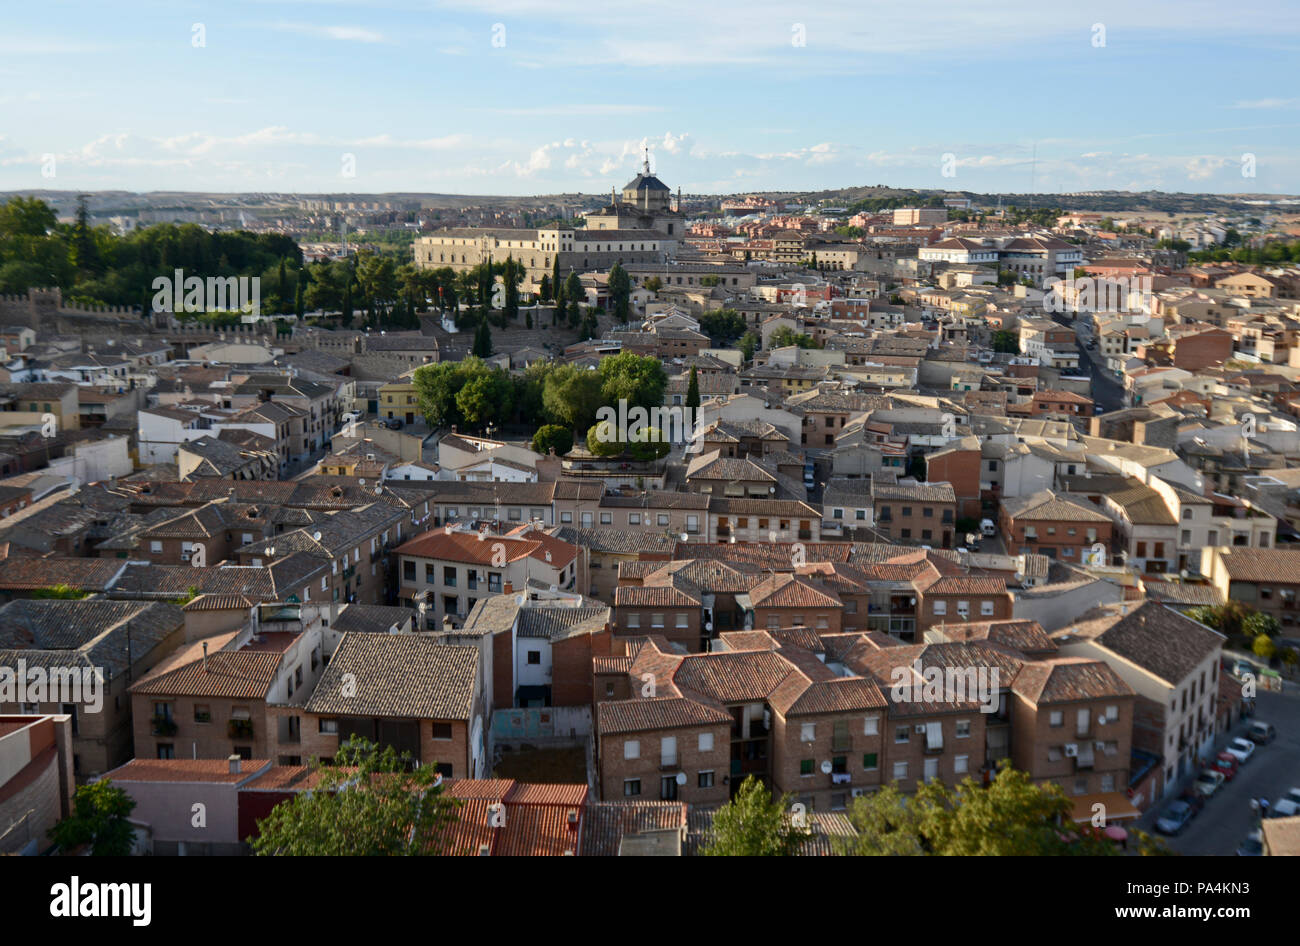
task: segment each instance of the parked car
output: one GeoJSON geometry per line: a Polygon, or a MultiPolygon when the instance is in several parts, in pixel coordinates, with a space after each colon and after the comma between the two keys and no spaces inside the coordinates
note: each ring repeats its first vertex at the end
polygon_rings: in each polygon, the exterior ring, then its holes
{"type": "Polygon", "coordinates": [[[1226,781],[1226,776],[1221,772],[1212,768],[1206,768],[1199,773],[1193,783],[1195,789],[1207,798],[1212,797],[1223,785],[1226,781]]]}
{"type": "Polygon", "coordinates": [[[1252,756],[1256,747],[1254,743],[1240,737],[1230,740],[1224,750],[1236,758],[1239,764],[1245,764],[1252,756]]]}
{"type": "Polygon", "coordinates": [[[1284,797],[1299,804],[1300,804],[1300,788],[1294,787],[1289,789],[1284,797]]]}
{"type": "Polygon", "coordinates": [[[1206,803],[1206,796],[1194,788],[1190,787],[1183,791],[1178,800],[1188,805],[1192,810],[1192,816],[1199,815],[1204,808],[1206,803]]]}
{"type": "Polygon", "coordinates": [[[1210,766],[1223,774],[1227,781],[1232,781],[1235,777],[1239,769],[1239,763],[1235,756],[1226,752],[1220,752],[1213,761],[1210,766]]]}
{"type": "Polygon", "coordinates": [[[1236,856],[1262,856],[1263,852],[1262,837],[1262,832],[1258,830],[1252,832],[1241,842],[1236,851],[1236,856]]]}
{"type": "Polygon", "coordinates": [[[1284,797],[1272,803],[1269,808],[1267,817],[1271,818],[1294,817],[1300,814],[1300,804],[1293,799],[1284,797]]]}
{"type": "Polygon", "coordinates": [[[984,536],[991,537],[997,535],[997,527],[993,520],[988,518],[983,518],[980,524],[980,531],[984,536]]]}
{"type": "Polygon", "coordinates": [[[399,418],[393,417],[395,418],[390,418],[385,422],[385,426],[389,429],[393,430],[397,430],[401,429],[403,425],[403,421],[399,418]]]}
{"type": "Polygon", "coordinates": [[[1161,813],[1156,822],[1155,829],[1159,832],[1166,835],[1177,835],[1184,829],[1193,817],[1193,809],[1186,801],[1178,800],[1168,805],[1161,813]]]}
{"type": "Polygon", "coordinates": [[[1250,741],[1258,745],[1263,745],[1272,741],[1276,738],[1277,734],[1275,727],[1271,724],[1266,722],[1256,721],[1250,725],[1247,736],[1250,741]]]}
{"type": "Polygon", "coordinates": [[[1234,665],[1233,670],[1234,675],[1240,677],[1248,673],[1252,675],[1256,675],[1257,671],[1256,667],[1248,661],[1239,658],[1234,665]]]}

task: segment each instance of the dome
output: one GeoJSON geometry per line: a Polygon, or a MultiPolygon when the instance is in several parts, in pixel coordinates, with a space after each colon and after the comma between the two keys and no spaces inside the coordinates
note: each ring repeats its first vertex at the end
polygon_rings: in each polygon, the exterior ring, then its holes
{"type": "Polygon", "coordinates": [[[633,191],[640,191],[644,190],[668,192],[670,189],[654,175],[645,173],[640,173],[623,188],[624,192],[633,191]]]}

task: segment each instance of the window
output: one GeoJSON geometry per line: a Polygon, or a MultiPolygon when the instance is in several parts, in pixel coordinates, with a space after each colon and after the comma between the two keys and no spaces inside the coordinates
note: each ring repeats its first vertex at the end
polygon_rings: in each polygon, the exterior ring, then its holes
{"type": "Polygon", "coordinates": [[[338,734],[338,723],[337,719],[327,719],[323,718],[319,720],[319,732],[323,734],[338,734]]]}
{"type": "Polygon", "coordinates": [[[675,626],[678,628],[686,628],[689,626],[688,621],[688,615],[684,613],[678,613],[676,616],[675,626]]]}
{"type": "Polygon", "coordinates": [[[698,749],[701,753],[713,751],[714,746],[714,737],[712,733],[701,733],[698,738],[698,749]]]}
{"type": "Polygon", "coordinates": [[[175,759],[174,744],[169,744],[159,743],[157,746],[157,759],[175,759]]]}
{"type": "Polygon", "coordinates": [[[651,626],[654,628],[663,628],[665,625],[665,617],[663,613],[652,613],[651,618],[651,626]]]}
{"type": "Polygon", "coordinates": [[[688,515],[686,518],[686,530],[688,534],[698,534],[699,530],[699,522],[698,515],[688,515]]]}
{"type": "Polygon", "coordinates": [[[1104,711],[1104,717],[1107,723],[1116,722],[1118,719],[1119,713],[1118,706],[1111,705],[1113,706],[1107,706],[1104,711]]]}
{"type": "Polygon", "coordinates": [[[810,759],[804,759],[800,761],[800,776],[810,776],[813,774],[814,760],[810,759]]]}
{"type": "Polygon", "coordinates": [[[205,704],[195,704],[194,709],[194,721],[197,723],[211,723],[211,713],[210,706],[205,704]]]}
{"type": "Polygon", "coordinates": [[[1112,774],[1105,774],[1101,776],[1100,783],[1100,790],[1103,792],[1113,792],[1115,789],[1115,776],[1112,774]]]}
{"type": "Polygon", "coordinates": [[[638,613],[629,613],[626,617],[626,626],[630,629],[634,628],[639,629],[641,625],[641,615],[638,613]]]}
{"type": "Polygon", "coordinates": [[[990,600],[981,601],[980,608],[981,616],[994,616],[994,602],[990,600]]]}
{"type": "Polygon", "coordinates": [[[153,554],[161,554],[163,550],[162,542],[155,540],[150,542],[150,552],[153,554]]]}
{"type": "Polygon", "coordinates": [[[624,747],[623,757],[628,760],[640,758],[640,745],[639,740],[625,740],[624,747]]]}
{"type": "Polygon", "coordinates": [[[657,526],[665,527],[669,525],[669,516],[666,514],[659,514],[657,517],[657,526]]]}
{"type": "Polygon", "coordinates": [[[416,563],[408,560],[403,560],[403,581],[416,582],[416,563]]]}
{"type": "Polygon", "coordinates": [[[1058,710],[1050,711],[1049,724],[1052,728],[1055,728],[1063,726],[1063,712],[1058,710]]]}
{"type": "Polygon", "coordinates": [[[966,774],[969,770],[969,755],[959,755],[954,758],[954,774],[966,774]]]}
{"type": "Polygon", "coordinates": [[[806,742],[811,742],[815,741],[815,735],[816,727],[815,723],[801,723],[801,741],[806,742]]]}
{"type": "Polygon", "coordinates": [[[540,651],[531,650],[527,652],[527,663],[530,665],[541,665],[541,655],[540,651]]]}
{"type": "Polygon", "coordinates": [[[677,763],[677,740],[675,736],[661,737],[661,765],[666,766],[675,766],[677,763]]]}
{"type": "Polygon", "coordinates": [[[956,738],[969,738],[970,734],[970,720],[961,719],[956,721],[956,738]]]}
{"type": "Polygon", "coordinates": [[[896,744],[906,743],[910,741],[911,728],[907,725],[896,726],[895,739],[896,744]]]}
{"type": "Polygon", "coordinates": [[[677,799],[678,784],[676,775],[668,775],[661,777],[661,785],[660,794],[661,800],[671,801],[677,799]]]}
{"type": "Polygon", "coordinates": [[[878,730],[879,716],[867,716],[864,721],[864,735],[878,735],[878,730]]]}
{"type": "Polygon", "coordinates": [[[433,722],[431,725],[431,738],[439,740],[451,740],[453,737],[452,724],[444,722],[433,722]]]}
{"type": "Polygon", "coordinates": [[[641,783],[640,779],[624,779],[624,797],[633,797],[641,795],[641,783]]]}
{"type": "Polygon", "coordinates": [[[896,780],[905,780],[908,776],[908,763],[905,761],[894,762],[893,771],[893,778],[896,780]]]}
{"type": "Polygon", "coordinates": [[[698,788],[712,788],[714,785],[714,773],[711,769],[698,772],[697,781],[698,788]]]}
{"type": "Polygon", "coordinates": [[[612,524],[612,514],[608,512],[600,512],[600,521],[602,525],[608,525],[612,524]]]}
{"type": "Polygon", "coordinates": [[[946,601],[942,600],[935,600],[932,605],[932,613],[935,615],[946,615],[946,601]]]}
{"type": "Polygon", "coordinates": [[[452,566],[444,566],[443,571],[443,584],[447,587],[455,587],[457,583],[457,569],[452,566]]]}
{"type": "Polygon", "coordinates": [[[878,753],[865,753],[863,757],[863,767],[864,771],[876,771],[878,768],[878,753]]]}

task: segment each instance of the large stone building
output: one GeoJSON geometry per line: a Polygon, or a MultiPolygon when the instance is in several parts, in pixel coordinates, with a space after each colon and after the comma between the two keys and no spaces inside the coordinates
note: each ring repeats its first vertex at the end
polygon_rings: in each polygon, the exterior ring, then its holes
{"type": "Polygon", "coordinates": [[[414,261],[420,268],[433,269],[448,267],[459,273],[491,260],[499,262],[510,256],[525,267],[525,285],[537,286],[543,276],[553,273],[557,257],[561,276],[597,270],[608,270],[615,263],[664,263],[675,255],[676,245],[684,230],[684,216],[671,206],[669,188],[650,172],[647,158],[640,173],[624,187],[621,196],[611,191],[611,204],[588,216],[586,229],[562,227],[551,229],[461,228],[443,230],[418,239],[414,245],[414,261]]]}

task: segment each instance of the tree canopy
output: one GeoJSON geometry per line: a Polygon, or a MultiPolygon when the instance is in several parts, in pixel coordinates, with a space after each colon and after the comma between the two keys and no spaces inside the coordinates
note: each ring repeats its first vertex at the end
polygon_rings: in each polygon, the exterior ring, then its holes
{"type": "Polygon", "coordinates": [[[701,849],[701,854],[707,856],[792,856],[810,835],[806,825],[797,823],[799,819],[792,817],[789,810],[790,794],[777,799],[762,782],[751,776],[745,779],[734,798],[716,812],[709,837],[701,849]]]}
{"type": "Polygon", "coordinates": [[[276,806],[266,818],[258,822],[259,835],[250,841],[256,855],[321,856],[391,856],[436,855],[445,852],[449,827],[455,822],[457,801],[444,794],[434,766],[416,766],[408,754],[399,754],[390,746],[381,748],[354,735],[338,749],[333,766],[314,761],[311,769],[318,780],[310,792],[304,791],[276,806]]]}
{"type": "Polygon", "coordinates": [[[72,814],[54,826],[49,832],[51,839],[65,851],[71,851],[83,845],[89,845],[92,856],[125,856],[131,853],[136,831],[127,819],[137,804],[124,790],[112,786],[110,779],[79,786],[74,793],[72,814]]]}

